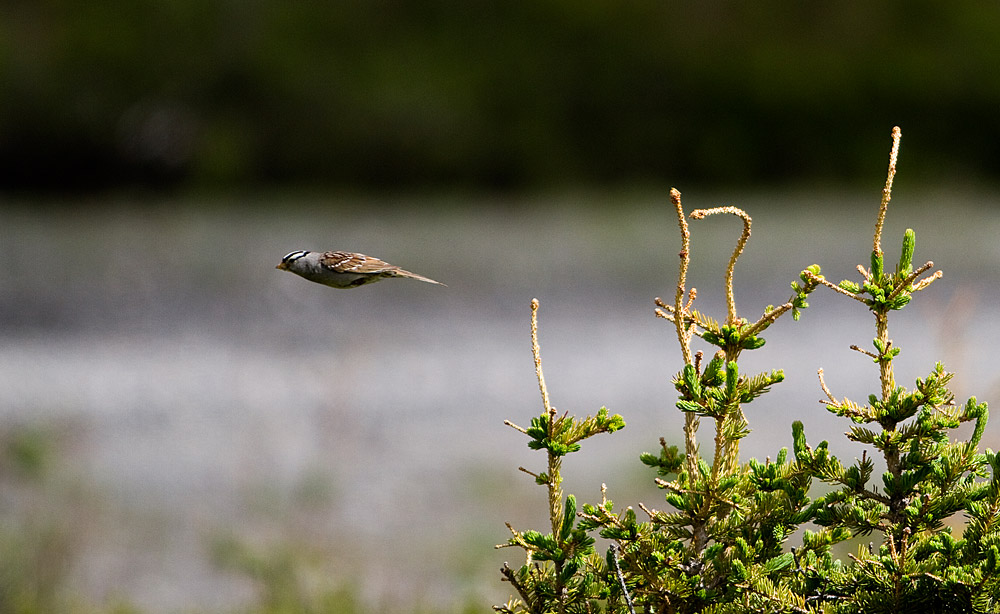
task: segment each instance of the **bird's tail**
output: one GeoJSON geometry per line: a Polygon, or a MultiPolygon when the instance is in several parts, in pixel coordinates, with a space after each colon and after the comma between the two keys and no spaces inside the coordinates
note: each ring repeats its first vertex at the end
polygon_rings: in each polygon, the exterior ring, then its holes
{"type": "Polygon", "coordinates": [[[395,276],[409,278],[425,282],[445,286],[447,285],[437,281],[424,276],[419,275],[402,269],[395,270],[395,276]]]}

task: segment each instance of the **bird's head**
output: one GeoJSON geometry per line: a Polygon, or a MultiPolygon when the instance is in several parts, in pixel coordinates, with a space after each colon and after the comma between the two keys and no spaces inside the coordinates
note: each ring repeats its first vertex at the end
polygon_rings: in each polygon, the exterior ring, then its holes
{"type": "Polygon", "coordinates": [[[284,270],[289,270],[290,266],[297,260],[309,254],[310,252],[306,250],[297,250],[292,252],[291,252],[284,256],[281,261],[276,267],[277,269],[284,270]]]}

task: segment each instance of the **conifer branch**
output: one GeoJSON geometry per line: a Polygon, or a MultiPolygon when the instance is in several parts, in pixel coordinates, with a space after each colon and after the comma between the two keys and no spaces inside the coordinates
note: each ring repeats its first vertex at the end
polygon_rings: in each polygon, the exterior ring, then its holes
{"type": "Polygon", "coordinates": [[[880,309],[874,311],[876,322],[876,329],[877,339],[885,350],[879,357],[880,376],[882,400],[887,401],[892,391],[896,387],[894,375],[892,356],[888,352],[891,341],[888,335],[888,309],[880,309]]]}
{"type": "Polygon", "coordinates": [[[731,326],[736,325],[738,321],[736,311],[733,284],[734,271],[736,263],[744,248],[751,234],[751,226],[752,220],[746,212],[739,208],[732,206],[724,206],[707,209],[694,210],[690,215],[693,219],[702,219],[711,215],[725,213],[736,215],[742,219],[744,228],[730,259],[726,270],[725,287],[727,301],[728,315],[726,323],[731,326]]]}
{"type": "MultiPolygon", "coordinates": [[[[696,296],[695,289],[691,289],[689,301],[686,307],[683,303],[685,291],[687,270],[690,262],[690,233],[682,205],[681,193],[673,187],[670,191],[670,198],[678,218],[678,224],[681,235],[681,250],[678,255],[680,260],[673,315],[679,342],[681,346],[682,354],[685,365],[690,365],[694,362],[690,346],[692,334],[695,330],[694,324],[685,325],[685,316],[696,296]]],[[[696,434],[699,424],[697,416],[688,412],[685,416],[684,432],[685,438],[685,454],[688,472],[693,475],[697,465],[697,445],[696,434]]]]}
{"type": "Polygon", "coordinates": [[[806,272],[805,275],[812,281],[827,287],[834,291],[849,297],[862,303],[867,304],[866,299],[835,284],[827,280],[822,276],[814,274],[810,272],[806,272]]]}
{"type": "MultiPolygon", "coordinates": [[[[691,288],[688,293],[688,303],[682,310],[682,317],[684,333],[689,339],[691,335],[702,337],[705,331],[718,333],[720,327],[715,320],[690,308],[697,295],[697,289],[691,288]]],[[[675,306],[667,304],[659,297],[655,297],[654,302],[658,308],[653,312],[658,317],[677,324],[677,319],[675,306]]]]}
{"type": "Polygon", "coordinates": [[[538,331],[537,314],[539,307],[539,303],[538,299],[532,299],[531,304],[531,328],[532,350],[533,354],[537,380],[545,411],[551,419],[555,419],[555,411],[550,404],[549,397],[543,374],[539,342],[538,341],[538,331]]]}
{"type": "MultiPolygon", "coordinates": [[[[563,498],[561,468],[562,457],[553,453],[551,449],[547,452],[548,466],[546,486],[548,494],[549,511],[553,537],[561,534],[563,519],[563,509],[562,504],[563,498]]],[[[537,314],[539,307],[539,302],[536,298],[531,300],[531,330],[532,348],[537,378],[545,412],[548,417],[547,424],[549,441],[555,441],[557,437],[558,423],[563,421],[557,419],[556,410],[551,406],[542,368],[542,363],[538,338],[538,329],[537,314]]],[[[560,575],[561,565],[556,561],[557,575],[557,584],[561,584],[560,575]]]]}
{"type": "Polygon", "coordinates": [[[629,614],[635,614],[635,610],[631,595],[630,595],[619,563],[618,548],[616,544],[612,544],[609,548],[614,566],[614,570],[628,608],[629,614]]]}
{"type": "Polygon", "coordinates": [[[502,423],[519,431],[524,434],[527,434],[527,430],[517,425],[509,420],[505,419],[502,423]]]}
{"type": "Polygon", "coordinates": [[[520,582],[517,578],[514,570],[509,567],[508,563],[505,562],[501,569],[501,573],[505,580],[512,585],[521,597],[525,604],[529,606],[529,611],[533,612],[537,611],[537,606],[532,598],[530,593],[520,582]]]}
{"type": "Polygon", "coordinates": [[[693,361],[690,347],[691,333],[685,322],[686,309],[683,303],[685,292],[687,271],[690,261],[690,231],[683,211],[680,192],[673,187],[670,191],[670,198],[678,218],[678,224],[681,236],[681,250],[679,254],[679,264],[678,279],[675,294],[675,302],[673,307],[674,321],[676,325],[678,338],[681,347],[684,363],[690,365],[693,361]]]}
{"type": "Polygon", "coordinates": [[[928,286],[934,281],[943,277],[943,272],[939,270],[930,276],[918,282],[913,285],[913,292],[917,292],[923,290],[928,286]]]}
{"type": "Polygon", "coordinates": [[[824,371],[821,367],[817,372],[820,384],[823,391],[825,393],[831,404],[836,404],[837,401],[830,390],[827,386],[825,382],[824,375],[824,371]]]}
{"type": "Polygon", "coordinates": [[[874,353],[858,346],[852,344],[849,348],[853,350],[863,354],[877,361],[879,357],[874,353]]]}
{"type": "Polygon", "coordinates": [[[856,268],[865,280],[867,282],[872,282],[872,277],[871,272],[862,265],[858,264],[856,268]]]}
{"type": "MultiPolygon", "coordinates": [[[[915,292],[917,288],[908,289],[917,277],[934,266],[933,261],[929,261],[914,271],[903,280],[899,282],[893,292],[888,295],[887,301],[891,301],[905,291],[915,292]]],[[[933,279],[939,278],[943,275],[941,271],[937,271],[935,274],[928,278],[929,280],[921,288],[925,287],[930,284],[933,279]]]]}
{"type": "Polygon", "coordinates": [[[764,330],[778,319],[782,315],[794,307],[793,302],[787,302],[777,307],[765,312],[759,320],[742,332],[745,337],[750,337],[764,330]]]}
{"type": "Polygon", "coordinates": [[[889,202],[891,198],[891,193],[894,177],[896,173],[896,167],[901,137],[901,129],[897,126],[892,129],[892,145],[890,153],[889,164],[886,183],[882,191],[882,197],[874,233],[873,252],[882,255],[880,241],[883,227],[889,202]]]}

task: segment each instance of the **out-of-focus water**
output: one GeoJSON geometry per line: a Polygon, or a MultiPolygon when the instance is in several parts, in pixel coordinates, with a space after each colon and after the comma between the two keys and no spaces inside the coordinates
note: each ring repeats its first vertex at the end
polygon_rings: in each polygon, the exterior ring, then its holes
{"type": "MultiPolygon", "coordinates": [[[[0,423],[58,425],[70,434],[65,469],[99,501],[81,524],[80,556],[71,574],[75,587],[98,600],[122,596],[151,612],[232,606],[253,596],[245,580],[212,567],[208,544],[219,535],[236,535],[255,543],[307,543],[322,548],[339,578],[358,581],[372,602],[413,595],[440,605],[480,595],[485,604],[507,598],[496,571],[504,560],[519,561],[518,552],[491,550],[506,538],[505,519],[524,529],[545,527],[544,495],[517,466],[540,470],[544,461],[503,419],[526,425],[541,409],[530,350],[529,301],[541,300],[540,333],[547,385],[556,408],[586,415],[605,405],[626,418],[625,431],[593,440],[565,462],[566,488],[584,501],[598,501],[602,481],[617,504],[664,504],[637,455],[656,448],[659,436],[680,442],[670,377],[681,365],[671,325],[652,316],[653,296],[672,297],[679,241],[668,199],[591,198],[586,202],[450,202],[442,208],[396,202],[309,202],[106,204],[56,209],[7,203],[0,213],[0,423]],[[285,253],[299,248],[363,251],[448,284],[447,288],[394,279],[351,291],[334,291],[273,268],[285,253]]],[[[897,380],[908,385],[940,359],[957,372],[956,393],[992,400],[999,380],[990,359],[1000,336],[997,319],[1000,209],[988,198],[941,199],[895,195],[882,244],[892,262],[905,226],[917,230],[916,261],[932,258],[946,274],[896,317],[890,332],[903,351],[897,363],[897,380]]],[[[801,418],[811,441],[825,438],[848,459],[854,452],[840,435],[848,426],[824,412],[815,373],[822,366],[834,394],[863,400],[877,388],[877,369],[847,345],[869,345],[874,331],[864,307],[820,289],[800,322],[781,320],[766,333],[767,346],[743,357],[743,372],[784,368],[787,380],[748,409],[753,432],[741,446],[745,458],[771,456],[790,443],[790,423],[801,418]]],[[[854,265],[868,262],[878,193],[868,197],[751,197],[684,194],[686,209],[735,203],[754,216],[753,236],[737,268],[737,304],[743,316],[755,320],[766,305],[784,303],[801,268],[816,262],[830,279],[858,278],[854,265]]],[[[724,317],[721,277],[741,224],[734,217],[693,222],[691,285],[699,288],[698,310],[724,317]]],[[[988,428],[985,445],[1000,447],[1000,424],[988,428]]]]}

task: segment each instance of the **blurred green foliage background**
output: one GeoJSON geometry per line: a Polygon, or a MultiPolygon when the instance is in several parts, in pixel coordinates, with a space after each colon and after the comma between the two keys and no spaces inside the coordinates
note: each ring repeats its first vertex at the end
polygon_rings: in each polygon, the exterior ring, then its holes
{"type": "Polygon", "coordinates": [[[227,189],[261,186],[397,190],[456,188],[491,191],[705,182],[713,185],[848,180],[882,167],[890,127],[903,126],[911,177],[969,181],[996,180],[1000,172],[1000,35],[1000,4],[972,2],[670,2],[647,0],[542,0],[519,2],[471,0],[338,0],[334,2],[159,0],[7,0],[0,25],[0,189],[72,192],[125,187],[227,189]]]}

